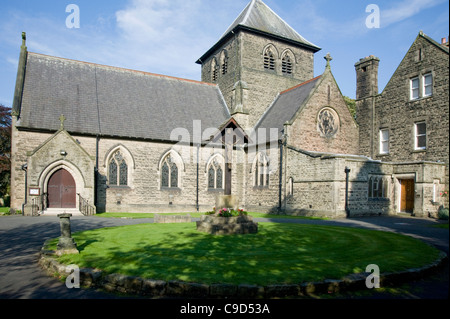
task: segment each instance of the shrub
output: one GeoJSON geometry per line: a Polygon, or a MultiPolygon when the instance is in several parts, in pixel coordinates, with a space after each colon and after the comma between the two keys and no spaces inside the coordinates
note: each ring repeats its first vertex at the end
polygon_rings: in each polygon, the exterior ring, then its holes
{"type": "Polygon", "coordinates": [[[449,220],[449,210],[445,208],[440,208],[438,212],[438,218],[444,220],[449,220]]]}

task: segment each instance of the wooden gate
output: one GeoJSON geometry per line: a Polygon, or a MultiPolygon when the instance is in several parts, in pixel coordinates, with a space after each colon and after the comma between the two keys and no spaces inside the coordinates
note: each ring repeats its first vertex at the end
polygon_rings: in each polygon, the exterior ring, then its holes
{"type": "Polygon", "coordinates": [[[53,174],[49,179],[47,191],[48,195],[48,208],[76,208],[76,187],[75,180],[69,172],[64,169],[60,169],[53,174]]]}
{"type": "Polygon", "coordinates": [[[401,205],[400,210],[403,212],[413,212],[414,208],[414,191],[415,187],[414,180],[410,179],[408,180],[401,180],[401,205]]]}

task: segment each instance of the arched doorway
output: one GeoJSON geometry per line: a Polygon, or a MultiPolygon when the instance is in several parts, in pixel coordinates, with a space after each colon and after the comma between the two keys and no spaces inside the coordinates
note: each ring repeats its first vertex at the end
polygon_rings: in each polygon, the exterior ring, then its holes
{"type": "Polygon", "coordinates": [[[74,179],[68,171],[64,169],[59,169],[51,176],[48,182],[47,192],[48,194],[48,208],[76,208],[76,184],[74,179]]]}

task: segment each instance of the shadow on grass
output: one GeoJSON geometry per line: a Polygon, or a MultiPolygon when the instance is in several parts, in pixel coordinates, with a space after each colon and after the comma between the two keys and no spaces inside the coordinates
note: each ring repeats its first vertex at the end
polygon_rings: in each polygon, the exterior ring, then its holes
{"type": "Polygon", "coordinates": [[[251,284],[259,285],[300,283],[306,281],[318,281],[326,279],[339,279],[351,273],[363,272],[368,264],[378,264],[382,272],[401,270],[421,266],[433,261],[437,256],[437,251],[417,240],[397,234],[339,227],[295,224],[259,223],[259,234],[217,236],[196,232],[195,222],[187,224],[146,224],[99,230],[73,234],[82,252],[78,255],[62,257],[61,261],[65,263],[74,263],[84,267],[101,269],[108,273],[117,273],[151,279],[176,280],[209,284],[214,283],[251,284]]]}

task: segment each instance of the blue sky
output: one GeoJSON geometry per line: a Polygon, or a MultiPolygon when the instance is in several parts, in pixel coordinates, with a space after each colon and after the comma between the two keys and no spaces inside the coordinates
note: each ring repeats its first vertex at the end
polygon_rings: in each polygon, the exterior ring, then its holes
{"type": "MultiPolygon", "coordinates": [[[[216,42],[244,8],[250,0],[115,0],[109,1],[75,0],[46,0],[40,1],[18,0],[0,0],[0,103],[10,107],[12,103],[21,43],[21,31],[27,32],[27,46],[29,51],[72,59],[133,69],[192,79],[200,81],[200,66],[194,62],[216,42]],[[65,7],[70,4],[76,4],[80,10],[80,28],[66,28],[66,19],[69,15],[65,7]]],[[[264,0],[266,4],[307,40],[322,48],[315,56],[315,75],[321,74],[326,66],[323,57],[329,52],[333,58],[332,71],[343,94],[355,98],[356,82],[354,64],[361,58],[371,55],[380,57],[379,83],[380,91],[384,88],[416,37],[420,30],[437,41],[449,36],[449,0],[372,0],[368,1],[356,0],[333,1],[329,0],[264,0]],[[376,4],[380,10],[380,28],[367,29],[365,21],[370,14],[365,11],[368,4],[376,4]]]]}

